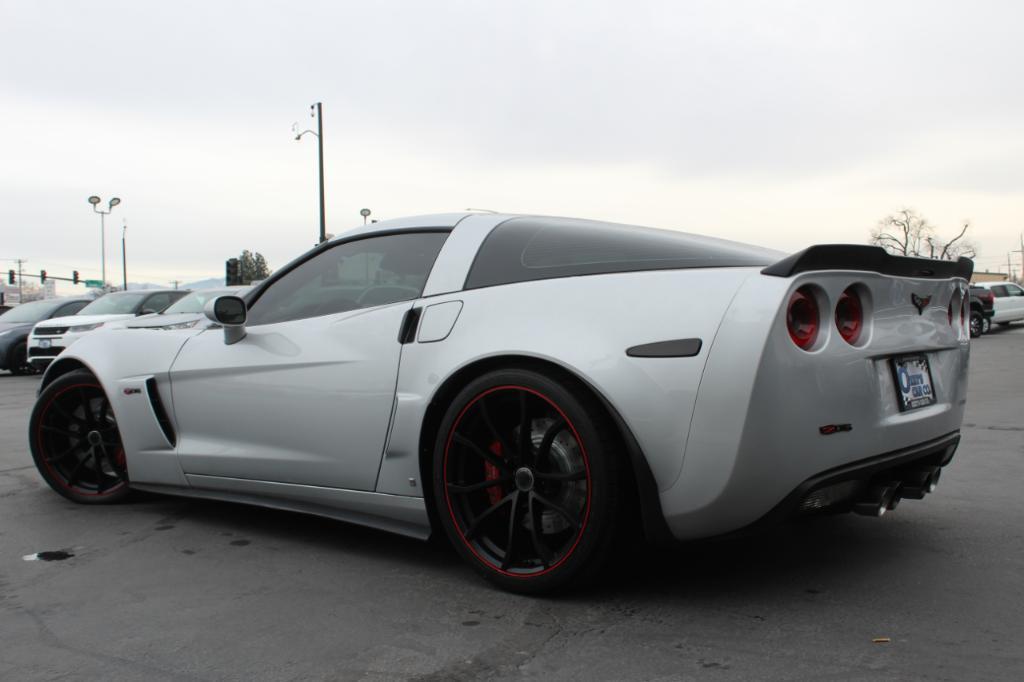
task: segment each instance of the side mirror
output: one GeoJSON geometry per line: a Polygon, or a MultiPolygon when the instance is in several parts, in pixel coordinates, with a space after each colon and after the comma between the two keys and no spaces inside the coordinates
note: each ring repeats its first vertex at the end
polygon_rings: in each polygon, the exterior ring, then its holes
{"type": "Polygon", "coordinates": [[[153,314],[157,313],[158,311],[149,308],[145,308],[143,309],[137,313],[137,317],[138,316],[153,314]]]}
{"type": "Polygon", "coordinates": [[[221,295],[207,302],[204,307],[204,313],[207,318],[221,325],[224,331],[224,343],[230,345],[236,343],[246,336],[245,324],[247,316],[247,309],[244,300],[239,297],[230,295],[221,295]]]}

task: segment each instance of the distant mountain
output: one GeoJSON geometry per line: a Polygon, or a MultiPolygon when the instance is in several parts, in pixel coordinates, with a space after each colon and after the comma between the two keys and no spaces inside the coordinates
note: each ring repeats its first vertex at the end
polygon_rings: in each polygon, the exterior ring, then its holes
{"type": "MultiPolygon", "coordinates": [[[[178,288],[190,290],[205,289],[224,286],[224,278],[209,278],[189,283],[181,283],[178,288]]],[[[158,284],[146,282],[128,282],[128,290],[163,289],[172,288],[172,284],[158,284]]]]}
{"type": "Polygon", "coordinates": [[[210,278],[190,283],[180,285],[180,288],[188,289],[192,290],[213,288],[225,286],[225,281],[223,277],[219,278],[210,278]]]}

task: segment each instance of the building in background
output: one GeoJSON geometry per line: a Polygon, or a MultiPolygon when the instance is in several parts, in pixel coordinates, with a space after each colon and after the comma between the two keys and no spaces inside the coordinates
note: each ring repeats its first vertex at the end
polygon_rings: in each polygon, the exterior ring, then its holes
{"type": "Polygon", "coordinates": [[[975,271],[972,276],[971,282],[995,282],[1008,281],[1009,277],[1006,273],[982,271],[975,271]]]}

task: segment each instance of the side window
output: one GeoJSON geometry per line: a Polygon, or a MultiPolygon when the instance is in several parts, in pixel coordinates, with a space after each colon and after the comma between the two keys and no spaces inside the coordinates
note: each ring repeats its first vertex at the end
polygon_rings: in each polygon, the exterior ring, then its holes
{"type": "Polygon", "coordinates": [[[1001,286],[991,286],[991,290],[996,298],[1006,297],[1008,295],[1006,286],[1001,286]]]}
{"type": "Polygon", "coordinates": [[[308,318],[415,299],[420,296],[436,257],[447,236],[448,232],[431,232],[372,237],[334,246],[302,263],[273,282],[251,306],[248,315],[248,325],[268,324],[308,318]]]}
{"type": "Polygon", "coordinates": [[[167,293],[161,293],[159,294],[155,294],[147,298],[139,310],[142,312],[161,312],[167,307],[168,307],[171,301],[171,296],[167,293]]]}
{"type": "Polygon", "coordinates": [[[1024,291],[1019,286],[1012,284],[1006,285],[1007,292],[1009,296],[1024,296],[1024,291]]]}
{"type": "Polygon", "coordinates": [[[680,232],[573,219],[524,217],[511,219],[497,226],[482,243],[464,285],[466,289],[562,277],[667,269],[746,266],[763,266],[778,260],[778,254],[752,246],[680,232]]]}
{"type": "Polygon", "coordinates": [[[51,317],[59,317],[75,315],[90,302],[86,301],[75,301],[66,304],[58,308],[51,317]]]}

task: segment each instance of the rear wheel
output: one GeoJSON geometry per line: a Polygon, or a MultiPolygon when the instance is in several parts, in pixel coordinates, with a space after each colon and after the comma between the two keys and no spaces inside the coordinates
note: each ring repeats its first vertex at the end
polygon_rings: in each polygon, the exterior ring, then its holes
{"type": "Polygon", "coordinates": [[[970,316],[970,324],[969,329],[971,338],[975,338],[981,336],[984,330],[984,320],[982,314],[976,311],[973,311],[970,316]]]}
{"type": "Polygon", "coordinates": [[[123,499],[129,492],[124,448],[121,442],[116,420],[108,398],[98,380],[89,372],[80,370],[61,376],[44,389],[33,410],[30,420],[30,446],[35,464],[44,479],[56,492],[76,502],[88,504],[112,503],[123,499]]]}
{"type": "Polygon", "coordinates": [[[616,437],[599,405],[575,382],[555,379],[531,370],[510,369],[491,372],[470,383],[454,400],[442,424],[436,444],[433,473],[433,486],[437,515],[458,552],[482,575],[505,589],[533,594],[581,584],[597,573],[610,554],[619,515],[621,480],[616,437]]]}
{"type": "Polygon", "coordinates": [[[991,329],[991,319],[986,316],[983,320],[983,330],[982,328],[983,335],[989,333],[991,329]]]}

